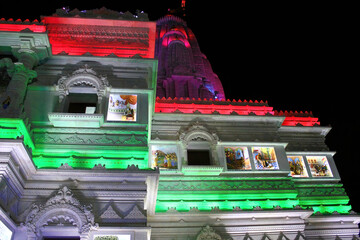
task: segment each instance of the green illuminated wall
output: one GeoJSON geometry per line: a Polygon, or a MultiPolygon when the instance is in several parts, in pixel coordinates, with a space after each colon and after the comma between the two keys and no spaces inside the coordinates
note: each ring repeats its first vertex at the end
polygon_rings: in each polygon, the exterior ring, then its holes
{"type": "Polygon", "coordinates": [[[23,138],[25,145],[32,150],[32,157],[35,164],[38,168],[57,168],[65,163],[74,168],[92,168],[98,164],[104,165],[108,169],[121,169],[126,168],[130,165],[136,165],[141,169],[148,168],[148,157],[147,136],[146,131],[139,135],[126,134],[127,146],[112,146],[114,145],[85,147],[80,144],[76,145],[72,144],[35,144],[31,136],[22,119],[12,119],[0,118],[0,136],[4,139],[12,139],[23,138]]]}
{"type": "Polygon", "coordinates": [[[288,209],[313,209],[314,213],[329,214],[339,213],[342,214],[348,214],[351,209],[348,198],[341,184],[325,184],[299,183],[291,177],[277,178],[278,177],[255,178],[237,177],[227,178],[219,176],[171,176],[161,175],[159,185],[156,209],[157,212],[165,212],[169,210],[174,209],[180,212],[186,212],[194,210],[208,212],[216,210],[226,211],[243,210],[265,210],[288,209]]]}
{"type": "Polygon", "coordinates": [[[160,179],[156,211],[160,212],[164,212],[171,208],[176,208],[177,211],[188,211],[194,208],[200,211],[210,211],[216,208],[225,211],[233,211],[235,207],[243,210],[283,208],[286,209],[292,209],[300,203],[297,197],[297,192],[291,178],[276,178],[272,179],[266,178],[236,178],[212,177],[208,176],[204,177],[175,177],[170,180],[169,177],[161,176],[160,179]]]}
{"type": "Polygon", "coordinates": [[[147,162],[148,151],[147,147],[129,147],[126,149],[105,149],[92,150],[70,149],[59,152],[54,151],[52,152],[48,149],[36,149],[33,158],[35,165],[39,168],[57,168],[66,163],[70,166],[74,168],[92,168],[98,164],[104,165],[108,169],[120,169],[127,168],[127,166],[132,164],[136,165],[141,169],[148,168],[148,160],[147,162]]]}
{"type": "Polygon", "coordinates": [[[24,142],[25,145],[33,150],[35,149],[35,147],[31,137],[29,133],[28,129],[25,125],[23,120],[21,119],[5,118],[0,118],[0,138],[8,139],[12,139],[23,138],[24,142]]]}
{"type": "Polygon", "coordinates": [[[344,189],[342,184],[336,183],[323,183],[323,184],[307,182],[298,182],[297,183],[295,179],[296,184],[295,185],[298,192],[298,197],[300,205],[305,208],[313,208],[314,213],[330,214],[335,212],[343,214],[348,214],[351,209],[351,205],[349,205],[349,198],[346,193],[344,189]]]}

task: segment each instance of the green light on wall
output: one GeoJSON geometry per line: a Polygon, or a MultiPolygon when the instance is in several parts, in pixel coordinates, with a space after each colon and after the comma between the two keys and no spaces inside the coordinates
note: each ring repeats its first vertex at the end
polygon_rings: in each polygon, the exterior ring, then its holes
{"type": "Polygon", "coordinates": [[[272,190],[244,190],[222,191],[217,191],[177,191],[176,192],[172,191],[160,191],[158,194],[158,200],[175,200],[180,198],[183,200],[227,200],[246,200],[250,199],[253,200],[257,199],[262,200],[271,199],[296,199],[297,195],[296,191],[272,190]]]}
{"type": "Polygon", "coordinates": [[[250,210],[259,209],[268,210],[280,208],[285,209],[292,209],[296,206],[299,205],[299,201],[297,199],[277,200],[256,200],[234,201],[186,201],[182,200],[178,201],[164,201],[158,200],[156,206],[156,212],[165,212],[172,208],[173,208],[180,212],[186,212],[190,211],[194,209],[201,211],[211,211],[215,209],[218,209],[222,211],[232,211],[236,208],[240,208],[242,210],[250,210]]]}
{"type": "Polygon", "coordinates": [[[61,165],[66,164],[74,168],[85,169],[90,169],[99,164],[107,169],[126,169],[130,165],[137,165],[141,169],[148,169],[148,163],[146,159],[135,159],[133,158],[117,160],[111,159],[99,158],[95,159],[91,158],[87,158],[77,159],[72,157],[68,158],[52,158],[34,157],[33,160],[35,164],[38,168],[59,168],[61,165]]]}
{"type": "Polygon", "coordinates": [[[326,206],[320,205],[322,206],[313,206],[314,213],[319,212],[322,214],[332,214],[336,212],[340,214],[347,214],[351,211],[352,207],[349,205],[340,205],[330,206],[326,206]]]}
{"type": "Polygon", "coordinates": [[[33,160],[35,165],[39,168],[57,168],[61,166],[61,164],[67,164],[74,168],[83,168],[87,169],[92,168],[96,165],[105,165],[105,169],[126,169],[130,165],[136,165],[141,169],[148,169],[148,147],[123,147],[95,146],[97,147],[82,149],[84,148],[73,148],[65,147],[61,148],[60,145],[57,149],[51,148],[38,147],[33,154],[33,160]]]}
{"type": "Polygon", "coordinates": [[[26,127],[22,119],[18,119],[0,118],[0,138],[9,139],[15,139],[23,137],[24,144],[28,147],[34,150],[35,148],[34,144],[26,127]]]}
{"type": "Polygon", "coordinates": [[[306,206],[326,205],[345,205],[349,203],[349,198],[346,196],[323,196],[320,198],[310,198],[308,199],[300,198],[300,204],[306,206]]]}

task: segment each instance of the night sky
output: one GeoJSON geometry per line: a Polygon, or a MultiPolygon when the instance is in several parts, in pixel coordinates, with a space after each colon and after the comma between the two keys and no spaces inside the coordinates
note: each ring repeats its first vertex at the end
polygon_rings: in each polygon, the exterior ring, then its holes
{"type": "MultiPolygon", "coordinates": [[[[338,169],[354,210],[360,213],[360,195],[356,195],[360,185],[357,176],[360,172],[360,154],[356,150],[359,146],[360,127],[358,113],[360,104],[358,102],[359,90],[356,84],[359,80],[359,74],[354,72],[358,65],[358,57],[355,53],[355,36],[359,28],[355,24],[355,6],[342,4],[332,5],[328,3],[297,3],[265,4],[257,2],[252,4],[232,1],[210,1],[186,0],[186,21],[196,36],[201,50],[208,58],[214,71],[223,83],[226,99],[267,101],[275,110],[310,111],[318,118],[322,126],[331,126],[332,129],[325,140],[331,150],[336,152],[334,158],[338,169]]],[[[35,1],[18,2],[14,1],[6,1],[6,7],[0,6],[0,18],[39,20],[41,15],[48,16],[53,14],[57,8],[68,6],[71,10],[75,8],[82,10],[105,7],[113,10],[134,12],[138,9],[148,13],[150,20],[155,21],[166,14],[169,9],[179,8],[181,0],[140,1],[133,0],[129,1],[93,1],[88,3],[72,1],[50,1],[46,3],[35,1]]]]}

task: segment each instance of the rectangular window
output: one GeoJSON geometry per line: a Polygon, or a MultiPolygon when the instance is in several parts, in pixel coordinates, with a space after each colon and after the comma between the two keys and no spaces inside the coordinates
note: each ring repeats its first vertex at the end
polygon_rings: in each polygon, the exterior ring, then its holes
{"type": "Polygon", "coordinates": [[[188,165],[211,165],[210,156],[210,154],[209,150],[189,150],[189,148],[187,152],[188,160],[188,165]]]}

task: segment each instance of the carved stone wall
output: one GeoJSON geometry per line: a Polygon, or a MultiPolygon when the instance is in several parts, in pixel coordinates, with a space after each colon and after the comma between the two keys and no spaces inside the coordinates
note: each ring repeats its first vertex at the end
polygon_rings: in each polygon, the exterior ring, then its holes
{"type": "MultiPolygon", "coordinates": [[[[62,10],[57,13],[67,17],[60,18],[55,16],[42,18],[45,22],[50,42],[52,45],[52,51],[54,55],[58,54],[81,55],[105,56],[132,57],[135,55],[146,58],[153,58],[154,50],[155,24],[146,20],[146,18],[141,18],[136,21],[129,21],[109,20],[105,21],[99,18],[95,19],[87,18],[86,14],[80,13],[76,15],[67,13],[62,10]],[[84,17],[79,20],[80,15],[84,17]]],[[[146,15],[138,13],[142,16],[146,15]]]]}
{"type": "Polygon", "coordinates": [[[34,203],[27,212],[26,220],[23,225],[25,226],[29,237],[38,236],[42,236],[41,229],[50,226],[55,226],[59,227],[66,226],[74,226],[77,230],[79,235],[85,235],[98,227],[98,224],[94,222],[94,216],[92,212],[92,205],[81,205],[79,201],[73,196],[72,191],[68,187],[64,186],[63,188],[59,189],[55,195],[47,200],[45,203],[34,203]]]}

